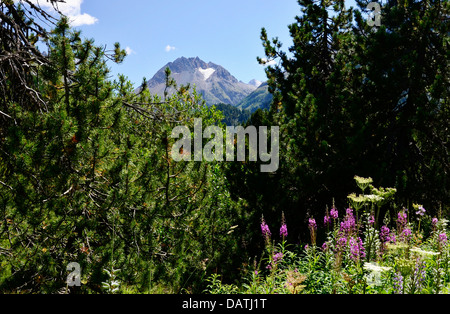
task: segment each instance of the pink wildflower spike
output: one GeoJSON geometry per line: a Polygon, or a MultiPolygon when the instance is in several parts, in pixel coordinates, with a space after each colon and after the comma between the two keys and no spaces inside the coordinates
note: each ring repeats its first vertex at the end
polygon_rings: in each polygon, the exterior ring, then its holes
{"type": "Polygon", "coordinates": [[[266,223],[263,217],[262,219],[261,226],[261,230],[263,237],[267,239],[271,237],[271,232],[268,225],[266,223]]]}
{"type": "Polygon", "coordinates": [[[334,207],[333,207],[330,212],[331,218],[336,219],[338,218],[338,210],[334,207]]]}

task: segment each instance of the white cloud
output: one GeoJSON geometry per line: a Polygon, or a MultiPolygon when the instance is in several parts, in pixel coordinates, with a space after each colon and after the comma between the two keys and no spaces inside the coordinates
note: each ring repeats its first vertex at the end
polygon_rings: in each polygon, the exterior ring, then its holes
{"type": "Polygon", "coordinates": [[[74,16],[69,16],[69,18],[71,26],[75,27],[85,25],[92,25],[98,22],[98,19],[86,13],[83,14],[74,16]]]}
{"type": "Polygon", "coordinates": [[[165,48],[165,51],[168,52],[169,52],[176,49],[177,48],[169,45],[168,44],[165,48]]]}
{"type": "Polygon", "coordinates": [[[270,60],[269,62],[266,58],[262,58],[262,61],[265,62],[264,66],[273,66],[277,64],[278,63],[274,60],[270,60]]]}
{"type": "Polygon", "coordinates": [[[136,52],[134,50],[127,46],[125,49],[127,55],[136,54],[136,52]]]}
{"type": "MultiPolygon", "coordinates": [[[[85,25],[91,25],[97,23],[98,19],[86,13],[81,14],[81,6],[84,0],[65,0],[65,2],[58,2],[56,7],[62,14],[68,17],[70,22],[71,26],[75,27],[85,25]]],[[[33,3],[38,5],[42,8],[50,12],[54,10],[53,5],[51,3],[44,0],[29,0],[33,3]]]]}

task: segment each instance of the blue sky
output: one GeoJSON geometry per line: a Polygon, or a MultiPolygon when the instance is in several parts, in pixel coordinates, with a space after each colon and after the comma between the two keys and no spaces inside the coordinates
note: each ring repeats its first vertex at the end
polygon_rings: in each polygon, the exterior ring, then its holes
{"type": "MultiPolygon", "coordinates": [[[[198,57],[207,62],[212,62],[223,66],[239,80],[246,82],[255,79],[262,81],[266,80],[264,68],[256,62],[257,56],[264,57],[264,50],[261,43],[260,34],[262,26],[267,29],[269,37],[279,37],[286,51],[291,44],[287,26],[295,21],[295,17],[301,13],[297,0],[168,0],[163,1],[149,0],[66,0],[66,4],[60,7],[61,11],[73,18],[75,27],[81,30],[83,37],[95,39],[96,45],[106,45],[111,49],[116,41],[130,53],[121,65],[110,64],[114,77],[119,73],[125,74],[135,85],[140,84],[144,76],[150,79],[161,67],[179,57],[198,57]]],[[[45,5],[44,1],[40,0],[41,5],[45,5]]]]}
{"type": "Polygon", "coordinates": [[[260,38],[261,27],[266,27],[270,37],[279,36],[283,43],[289,43],[290,41],[287,25],[293,22],[300,10],[296,0],[189,0],[167,0],[163,1],[147,0],[84,0],[81,6],[81,12],[89,14],[98,20],[95,24],[79,26],[85,37],[94,38],[97,44],[105,44],[111,46],[118,40],[123,48],[128,48],[130,53],[122,65],[116,66],[111,65],[114,74],[123,73],[135,84],[139,84],[144,76],[150,79],[161,67],[179,57],[198,57],[207,62],[211,62],[221,65],[231,72],[237,79],[247,82],[252,79],[265,80],[264,68],[256,62],[256,56],[265,57],[260,38]]]}

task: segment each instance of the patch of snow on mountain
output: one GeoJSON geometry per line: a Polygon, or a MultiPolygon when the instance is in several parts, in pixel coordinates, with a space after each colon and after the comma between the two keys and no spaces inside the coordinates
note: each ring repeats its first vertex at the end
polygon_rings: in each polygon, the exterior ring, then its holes
{"type": "Polygon", "coordinates": [[[262,82],[258,80],[254,79],[252,80],[247,84],[252,85],[258,88],[263,82],[262,82]]]}
{"type": "Polygon", "coordinates": [[[198,69],[200,73],[204,76],[204,80],[206,81],[215,71],[215,69],[211,68],[204,69],[200,68],[198,69]]]}

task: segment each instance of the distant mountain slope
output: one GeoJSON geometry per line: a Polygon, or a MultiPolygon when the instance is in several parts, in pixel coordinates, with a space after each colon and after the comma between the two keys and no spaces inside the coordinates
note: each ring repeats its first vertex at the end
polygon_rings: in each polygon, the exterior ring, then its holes
{"type": "Polygon", "coordinates": [[[222,121],[225,125],[230,126],[236,126],[241,125],[245,123],[250,119],[251,115],[250,111],[245,110],[241,110],[237,108],[234,106],[227,104],[217,104],[216,103],[215,108],[223,113],[224,117],[222,121]]]}
{"type": "Polygon", "coordinates": [[[269,109],[273,98],[273,95],[269,92],[269,88],[267,82],[264,82],[254,91],[240,102],[236,107],[242,110],[247,110],[253,113],[255,111],[258,109],[269,109]]]}
{"type": "Polygon", "coordinates": [[[197,92],[201,93],[207,105],[212,105],[221,103],[230,104],[235,106],[239,104],[243,99],[256,90],[256,86],[252,84],[247,84],[239,81],[221,66],[211,62],[207,63],[198,58],[189,58],[181,57],[161,68],[148,82],[148,87],[151,93],[163,96],[165,88],[165,70],[168,66],[172,73],[172,76],[178,84],[189,84],[196,87],[197,92]]]}

